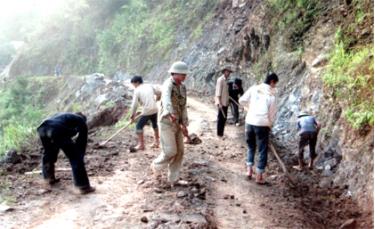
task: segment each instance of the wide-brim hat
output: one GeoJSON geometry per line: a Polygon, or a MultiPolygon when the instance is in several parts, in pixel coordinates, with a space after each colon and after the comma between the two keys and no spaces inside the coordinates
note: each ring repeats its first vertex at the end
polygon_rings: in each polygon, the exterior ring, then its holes
{"type": "Polygon", "coordinates": [[[301,111],[298,115],[297,117],[299,118],[304,116],[308,116],[309,115],[308,112],[304,111],[301,111]]]}
{"type": "Polygon", "coordinates": [[[221,71],[222,73],[226,70],[232,73],[233,71],[234,73],[233,68],[231,65],[227,65],[223,67],[221,71]]]}
{"type": "Polygon", "coordinates": [[[186,63],[181,61],[176,61],[178,62],[174,62],[168,71],[168,73],[185,74],[189,74],[189,72],[188,67],[186,63]]]}

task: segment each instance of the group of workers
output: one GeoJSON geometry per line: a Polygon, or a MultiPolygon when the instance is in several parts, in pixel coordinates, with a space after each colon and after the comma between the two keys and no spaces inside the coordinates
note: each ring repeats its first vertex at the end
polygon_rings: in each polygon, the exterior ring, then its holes
{"type": "MultiPolygon", "coordinates": [[[[187,64],[181,61],[172,64],[168,71],[169,76],[164,82],[161,89],[152,85],[144,83],[141,76],[135,76],[131,79],[131,83],[134,87],[134,94],[132,104],[130,109],[132,122],[137,120],[136,131],[138,142],[136,149],[142,150],[146,149],[143,131],[145,125],[150,121],[152,126],[154,135],[154,141],[151,147],[156,148],[161,147],[161,152],[152,162],[151,167],[154,174],[158,176],[163,169],[168,169],[168,180],[172,186],[178,180],[184,153],[184,137],[189,140],[188,128],[187,93],[184,82],[189,72],[187,64]],[[136,112],[139,105],[143,106],[141,112],[136,112]],[[160,106],[158,109],[157,102],[160,98],[160,106]]],[[[237,78],[230,80],[230,75],[233,71],[229,65],[222,69],[222,76],[217,79],[215,95],[215,103],[218,109],[217,122],[217,135],[221,141],[225,141],[224,130],[227,118],[228,105],[232,107],[232,113],[236,126],[240,126],[239,111],[239,106],[243,106],[247,112],[245,120],[245,135],[248,148],[246,161],[247,167],[246,176],[251,179],[255,171],[257,184],[266,184],[264,174],[267,163],[267,158],[269,134],[276,116],[277,109],[276,102],[276,85],[279,81],[278,76],[274,73],[267,74],[264,83],[250,87],[245,93],[242,88],[242,80],[237,78]],[[258,145],[259,159],[254,172],[254,159],[257,144],[258,145]]],[[[95,191],[95,188],[90,185],[84,162],[88,134],[86,118],[82,113],[59,113],[41,122],[43,123],[37,128],[44,149],[42,159],[42,176],[48,184],[52,185],[59,181],[55,177],[54,168],[59,150],[62,149],[69,160],[72,168],[74,183],[82,195],[95,191]]],[[[306,145],[310,144],[310,158],[309,167],[313,168],[313,162],[316,156],[315,147],[320,126],[314,117],[305,112],[298,115],[298,127],[300,136],[299,151],[299,162],[298,169],[302,170],[304,166],[303,150],[306,145]]]]}

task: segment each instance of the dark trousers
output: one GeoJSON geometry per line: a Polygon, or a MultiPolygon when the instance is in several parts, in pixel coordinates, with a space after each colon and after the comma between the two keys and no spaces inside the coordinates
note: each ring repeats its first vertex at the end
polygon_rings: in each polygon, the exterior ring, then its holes
{"type": "Polygon", "coordinates": [[[310,153],[310,159],[314,159],[316,156],[316,151],[315,151],[317,140],[317,132],[309,132],[305,133],[301,133],[300,135],[299,148],[299,160],[303,160],[304,151],[304,147],[307,145],[309,145],[310,153]]]}
{"type": "Polygon", "coordinates": [[[139,133],[143,133],[143,129],[144,127],[147,123],[150,120],[152,124],[152,128],[154,129],[158,129],[157,118],[157,113],[150,115],[142,115],[138,122],[137,121],[136,128],[136,132],[139,133]]]}
{"type": "Polygon", "coordinates": [[[269,127],[261,126],[255,126],[247,124],[246,125],[245,130],[246,138],[246,142],[248,146],[247,159],[247,165],[249,166],[253,166],[254,164],[255,153],[256,149],[256,145],[258,145],[259,157],[259,161],[257,167],[257,173],[263,173],[267,164],[268,149],[269,133],[270,129],[269,127]]]}
{"type": "Polygon", "coordinates": [[[82,188],[86,188],[90,186],[89,180],[87,174],[85,167],[84,160],[84,156],[85,152],[78,149],[73,141],[65,136],[59,136],[53,134],[53,130],[48,127],[43,127],[38,129],[38,132],[43,146],[42,165],[42,170],[43,178],[46,179],[51,180],[55,179],[55,164],[57,160],[58,154],[60,149],[62,149],[64,153],[68,158],[72,168],[72,172],[75,186],[82,188]]]}
{"type": "Polygon", "coordinates": [[[224,131],[225,125],[227,119],[227,115],[228,107],[223,106],[222,109],[218,108],[217,125],[217,136],[222,136],[224,135],[224,131]],[[223,114],[224,112],[224,116],[223,114]]]}
{"type": "MultiPolygon", "coordinates": [[[[231,110],[231,112],[234,118],[234,122],[237,123],[239,122],[239,108],[237,104],[231,100],[230,101],[230,105],[229,103],[231,110]]],[[[238,103],[238,99],[236,102],[238,103]]]]}

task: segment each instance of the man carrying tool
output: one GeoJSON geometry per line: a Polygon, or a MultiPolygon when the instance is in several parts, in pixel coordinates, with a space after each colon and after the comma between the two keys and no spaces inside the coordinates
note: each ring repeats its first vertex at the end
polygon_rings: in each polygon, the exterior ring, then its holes
{"type": "Polygon", "coordinates": [[[137,109],[139,104],[143,106],[143,109],[140,115],[140,119],[138,121],[136,125],[136,131],[138,138],[138,144],[135,148],[135,150],[145,150],[144,136],[143,129],[149,120],[151,121],[154,132],[154,143],[151,148],[159,148],[159,135],[157,121],[157,116],[158,108],[156,102],[156,96],[160,96],[160,91],[148,84],[144,84],[141,76],[135,76],[130,80],[135,89],[134,91],[132,103],[130,110],[131,116],[131,120],[133,123],[137,115],[137,109]]]}
{"type": "Polygon", "coordinates": [[[242,87],[242,80],[238,78],[234,78],[236,79],[233,79],[228,82],[229,96],[229,103],[234,120],[235,125],[238,126],[240,125],[239,118],[239,105],[238,101],[239,97],[240,96],[244,94],[244,91],[242,87]]]}
{"type": "Polygon", "coordinates": [[[188,122],[187,109],[186,105],[187,101],[186,87],[183,83],[188,73],[188,66],[183,62],[180,61],[173,63],[168,72],[172,75],[164,82],[162,87],[161,106],[159,113],[159,118],[160,138],[162,151],[158,157],[153,162],[151,166],[155,175],[156,175],[159,170],[168,167],[168,181],[173,185],[177,181],[183,158],[184,150],[184,145],[183,136],[188,136],[188,132],[187,128],[188,122]]]}
{"type": "Polygon", "coordinates": [[[248,166],[247,175],[250,180],[253,174],[254,156],[255,156],[256,144],[258,144],[259,160],[256,170],[256,184],[264,184],[266,183],[263,176],[267,162],[269,133],[276,116],[276,109],[275,88],[278,81],[278,77],[275,73],[267,74],[267,76],[263,84],[253,86],[247,90],[243,96],[239,100],[240,104],[249,108],[246,117],[246,126],[245,128],[246,140],[248,147],[247,168],[248,166]]]}
{"type": "Polygon", "coordinates": [[[73,177],[75,186],[77,187],[81,194],[87,194],[96,190],[90,185],[84,162],[84,157],[86,149],[88,133],[88,129],[86,123],[86,117],[80,113],[59,113],[43,121],[41,125],[37,129],[41,141],[44,148],[42,158],[42,174],[46,182],[52,185],[58,182],[59,180],[55,178],[55,165],[60,148],[62,149],[69,160],[72,168],[73,177]]]}
{"type": "Polygon", "coordinates": [[[227,81],[230,75],[233,71],[230,66],[226,66],[221,71],[223,75],[217,79],[215,94],[215,104],[218,108],[217,125],[217,136],[220,138],[224,136],[224,131],[225,125],[227,118],[227,114],[229,102],[229,94],[227,81]]]}
{"type": "Polygon", "coordinates": [[[298,166],[292,166],[296,169],[300,171],[304,169],[303,168],[305,164],[303,159],[304,153],[304,147],[309,144],[310,154],[310,161],[308,166],[310,170],[311,169],[313,168],[313,163],[316,156],[315,147],[316,149],[317,138],[319,131],[321,127],[319,123],[316,120],[314,116],[310,115],[306,112],[299,112],[297,126],[299,133],[300,138],[299,145],[298,162],[298,166]]]}

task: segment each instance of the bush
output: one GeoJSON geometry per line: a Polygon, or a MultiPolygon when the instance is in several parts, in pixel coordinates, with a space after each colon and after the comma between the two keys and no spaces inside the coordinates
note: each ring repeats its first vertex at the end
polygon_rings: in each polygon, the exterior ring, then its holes
{"type": "Polygon", "coordinates": [[[302,38],[306,31],[313,25],[314,19],[320,14],[321,10],[321,5],[320,1],[316,0],[267,0],[270,7],[274,14],[278,15],[280,17],[275,17],[274,22],[278,26],[280,30],[285,30],[286,28],[289,32],[289,39],[292,43],[292,49],[297,50],[302,44],[302,38]]]}
{"type": "Polygon", "coordinates": [[[34,95],[33,87],[26,78],[19,78],[14,82],[10,83],[5,90],[1,91],[0,98],[0,156],[10,149],[19,149],[27,140],[36,136],[35,128],[42,119],[43,115],[43,111],[40,105],[40,101],[38,101],[34,95]]]}
{"type": "Polygon", "coordinates": [[[334,97],[344,104],[345,109],[344,111],[345,117],[352,127],[359,129],[367,125],[373,126],[373,111],[374,107],[373,100],[373,86],[374,82],[373,77],[374,72],[373,59],[373,44],[356,48],[352,50],[346,50],[346,42],[340,30],[336,33],[336,42],[335,47],[331,53],[328,66],[323,77],[324,83],[333,93],[334,97]]]}
{"type": "Polygon", "coordinates": [[[172,0],[160,1],[131,0],[122,6],[121,10],[115,16],[110,25],[97,36],[97,40],[99,48],[99,71],[107,73],[112,73],[118,68],[126,68],[128,72],[140,72],[149,70],[156,63],[161,60],[170,52],[177,41],[177,34],[192,34],[189,38],[196,39],[203,35],[203,28],[206,22],[213,16],[212,12],[218,1],[211,0],[201,1],[196,0],[192,1],[181,0],[177,1],[172,0]]]}

